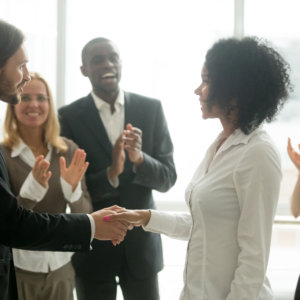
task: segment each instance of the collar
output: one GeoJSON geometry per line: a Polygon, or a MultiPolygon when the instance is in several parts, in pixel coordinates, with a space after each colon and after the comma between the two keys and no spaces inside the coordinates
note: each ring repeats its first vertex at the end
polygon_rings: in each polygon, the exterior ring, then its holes
{"type": "MultiPolygon", "coordinates": [[[[20,137],[20,140],[18,144],[14,146],[13,147],[11,153],[11,157],[13,158],[19,156],[20,156],[20,154],[26,151],[30,150],[30,149],[27,144],[26,145],[20,137]]],[[[52,147],[50,143],[47,143],[47,147],[49,151],[53,148],[52,147]]]]}
{"type": "MultiPolygon", "coordinates": [[[[109,106],[109,104],[95,94],[93,90],[91,93],[91,94],[95,104],[99,112],[100,111],[101,111],[104,106],[109,106]]],[[[124,106],[124,101],[125,103],[124,96],[124,91],[120,89],[116,100],[114,105],[117,106],[124,106]]]]}
{"type": "MultiPolygon", "coordinates": [[[[241,129],[237,129],[233,131],[233,133],[229,136],[221,147],[218,152],[221,152],[226,150],[232,146],[235,146],[241,144],[248,144],[252,137],[256,135],[260,132],[264,130],[262,128],[263,126],[264,125],[260,125],[260,126],[249,134],[247,134],[243,133],[241,129]]],[[[217,138],[215,144],[216,146],[224,137],[224,132],[222,131],[217,138]]]]}

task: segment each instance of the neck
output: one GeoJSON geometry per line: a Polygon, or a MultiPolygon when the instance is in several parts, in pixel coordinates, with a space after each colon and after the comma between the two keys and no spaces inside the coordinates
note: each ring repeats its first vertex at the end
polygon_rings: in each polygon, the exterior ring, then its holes
{"type": "Polygon", "coordinates": [[[110,92],[106,92],[101,90],[97,90],[95,89],[93,90],[96,95],[104,101],[111,105],[115,105],[114,104],[117,98],[119,93],[119,89],[115,91],[110,92]]]}
{"type": "Polygon", "coordinates": [[[220,121],[222,125],[225,136],[227,138],[231,135],[236,128],[236,127],[233,122],[228,121],[230,120],[224,119],[220,119],[220,121]]]}
{"type": "Polygon", "coordinates": [[[44,155],[47,148],[47,147],[44,142],[43,131],[43,129],[39,127],[35,128],[29,127],[19,126],[19,129],[20,135],[25,144],[28,145],[35,155],[36,156],[42,154],[44,155]]]}

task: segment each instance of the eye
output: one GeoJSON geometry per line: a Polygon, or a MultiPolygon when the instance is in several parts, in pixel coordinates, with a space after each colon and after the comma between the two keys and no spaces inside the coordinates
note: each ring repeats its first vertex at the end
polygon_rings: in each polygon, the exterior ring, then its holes
{"type": "Polygon", "coordinates": [[[96,64],[100,64],[103,63],[104,59],[104,57],[102,56],[96,56],[92,59],[92,63],[96,64]]]}
{"type": "Polygon", "coordinates": [[[22,95],[21,97],[21,101],[23,102],[27,102],[31,101],[31,97],[30,96],[25,94],[26,95],[22,95]]]}
{"type": "Polygon", "coordinates": [[[43,102],[48,100],[48,97],[44,95],[40,94],[38,95],[37,96],[37,101],[39,102],[43,102]]]}
{"type": "Polygon", "coordinates": [[[118,63],[120,60],[119,55],[115,53],[115,54],[110,55],[109,60],[110,58],[110,61],[114,63],[118,63]]]}

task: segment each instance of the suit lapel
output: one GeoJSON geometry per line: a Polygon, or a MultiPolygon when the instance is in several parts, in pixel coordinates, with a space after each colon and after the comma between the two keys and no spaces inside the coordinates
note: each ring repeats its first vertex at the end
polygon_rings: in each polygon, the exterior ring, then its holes
{"type": "MultiPolygon", "coordinates": [[[[134,104],[133,94],[126,92],[124,92],[125,104],[125,126],[126,128],[126,124],[130,123],[133,125],[131,126],[136,126],[136,108],[134,104]]],[[[128,153],[129,152],[125,151],[126,155],[125,166],[125,168],[131,169],[132,168],[132,164],[129,159],[128,157],[128,153]]]]}
{"type": "Polygon", "coordinates": [[[134,126],[135,126],[134,122],[135,118],[135,108],[133,106],[132,99],[132,95],[130,93],[126,92],[124,92],[125,104],[125,127],[126,125],[126,124],[130,123],[134,126]]]}
{"type": "Polygon", "coordinates": [[[82,111],[82,119],[86,126],[90,131],[95,139],[96,142],[100,144],[106,153],[111,157],[112,151],[112,146],[107,135],[105,128],[101,119],[98,111],[96,107],[93,99],[91,95],[92,94],[88,95],[86,100],[84,109],[82,111]]]}
{"type": "Polygon", "coordinates": [[[6,167],[5,160],[3,156],[1,149],[0,151],[0,185],[5,188],[5,190],[11,194],[12,195],[9,184],[9,179],[6,167]]]}

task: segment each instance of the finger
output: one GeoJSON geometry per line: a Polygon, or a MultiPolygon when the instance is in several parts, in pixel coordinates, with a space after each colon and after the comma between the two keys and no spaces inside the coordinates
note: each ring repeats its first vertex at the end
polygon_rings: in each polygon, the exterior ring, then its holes
{"type": "Polygon", "coordinates": [[[80,156],[82,153],[83,152],[79,149],[77,149],[74,154],[72,159],[71,164],[77,166],[79,162],[80,158],[80,156]]]}
{"type": "Polygon", "coordinates": [[[50,171],[48,171],[46,175],[45,182],[45,183],[49,183],[48,182],[52,175],[52,172],[50,171]]]}
{"type": "Polygon", "coordinates": [[[131,123],[129,123],[126,125],[126,129],[130,131],[131,131],[133,127],[131,123]]]}
{"type": "Polygon", "coordinates": [[[113,212],[114,213],[118,213],[125,212],[128,210],[125,208],[121,207],[117,205],[113,205],[113,206],[105,208],[103,209],[108,211],[107,214],[109,214],[109,210],[113,212]]]}
{"type": "Polygon", "coordinates": [[[110,214],[109,214],[103,217],[103,220],[109,222],[113,222],[120,221],[118,222],[124,221],[130,223],[129,217],[128,219],[126,213],[127,212],[120,212],[122,213],[110,214]]]}
{"type": "Polygon", "coordinates": [[[66,171],[66,161],[64,157],[62,156],[61,156],[59,161],[60,165],[60,169],[61,173],[65,173],[66,171]]]}

